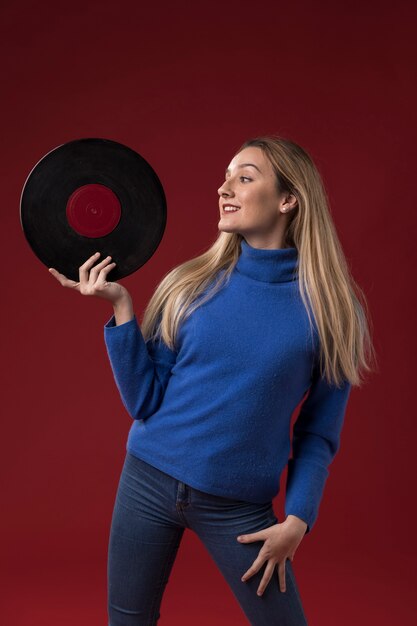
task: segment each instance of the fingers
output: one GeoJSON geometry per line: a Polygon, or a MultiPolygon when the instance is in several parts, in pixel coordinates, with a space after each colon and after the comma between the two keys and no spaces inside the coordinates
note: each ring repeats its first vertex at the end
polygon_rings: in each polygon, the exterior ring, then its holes
{"type": "MultiPolygon", "coordinates": [[[[90,283],[94,283],[97,279],[97,277],[105,267],[108,272],[108,264],[110,264],[111,258],[111,256],[108,256],[92,268],[89,274],[89,281],[90,283]]],[[[113,266],[116,263],[112,263],[113,266]]]]}
{"type": "Polygon", "coordinates": [[[60,273],[54,268],[49,268],[49,270],[50,274],[54,276],[61,284],[61,285],[65,287],[69,287],[77,289],[79,289],[79,285],[80,283],[67,278],[64,274],[60,273]]]}
{"type": "Polygon", "coordinates": [[[278,574],[279,584],[281,592],[285,592],[286,590],[286,558],[279,563],[278,568],[278,574]]]}
{"type": "Polygon", "coordinates": [[[262,595],[272,576],[274,571],[275,565],[275,563],[271,560],[269,560],[265,569],[265,571],[262,578],[258,588],[257,591],[257,595],[262,595]]]}
{"type": "Polygon", "coordinates": [[[261,554],[260,553],[251,566],[245,573],[240,580],[245,581],[259,571],[265,561],[265,558],[261,556],[261,554]]]}
{"type": "Polygon", "coordinates": [[[99,264],[92,269],[90,273],[90,279],[94,284],[95,289],[99,289],[106,285],[106,278],[108,273],[115,267],[116,263],[111,261],[110,263],[111,257],[109,256],[99,264]]]}
{"type": "MultiPolygon", "coordinates": [[[[257,591],[257,595],[262,595],[273,575],[275,567],[277,564],[274,559],[269,559],[257,591]]],[[[252,565],[242,577],[241,579],[243,583],[260,570],[266,559],[258,557],[252,565]]],[[[280,562],[279,563],[277,568],[280,591],[285,593],[286,589],[286,578],[285,559],[280,562]]]]}
{"type": "MultiPolygon", "coordinates": [[[[274,572],[275,566],[277,566],[278,580],[281,593],[282,592],[286,592],[286,559],[282,560],[278,563],[273,559],[268,559],[266,567],[258,588],[257,591],[257,595],[261,596],[272,577],[274,572]]],[[[250,568],[245,572],[240,581],[244,582],[259,571],[266,560],[259,555],[250,568]]]]}
{"type": "MultiPolygon", "coordinates": [[[[98,259],[101,253],[97,252],[91,256],[84,264],[79,267],[79,273],[80,283],[82,288],[88,283],[89,279],[89,271],[98,259]]],[[[100,266],[102,266],[106,259],[99,264],[95,269],[100,266]]]]}
{"type": "Polygon", "coordinates": [[[112,284],[106,282],[106,275],[116,266],[115,262],[110,263],[111,256],[108,256],[92,268],[92,265],[98,258],[99,253],[97,253],[91,257],[79,268],[80,282],[80,292],[84,295],[103,295],[99,293],[112,284]]]}
{"type": "Polygon", "coordinates": [[[79,267],[79,274],[80,280],[77,282],[68,278],[63,274],[59,272],[54,268],[49,268],[49,272],[60,282],[62,286],[69,287],[76,289],[85,295],[89,294],[93,294],[95,289],[99,289],[106,285],[106,275],[115,267],[116,263],[111,261],[111,256],[108,256],[99,263],[94,266],[100,255],[99,251],[90,257],[84,264],[79,267]]]}
{"type": "Polygon", "coordinates": [[[237,539],[240,542],[244,543],[248,543],[265,539],[267,538],[267,535],[264,530],[248,534],[238,536],[237,539]]]}
{"type": "Polygon", "coordinates": [[[286,592],[286,559],[288,558],[292,561],[294,557],[294,549],[288,554],[288,548],[291,546],[282,546],[281,535],[278,523],[257,533],[236,537],[238,541],[247,542],[253,540],[265,539],[265,543],[254,562],[241,578],[243,583],[259,571],[264,563],[267,562],[266,566],[257,591],[257,595],[262,595],[274,573],[275,565],[277,567],[279,587],[281,592],[286,592]]]}
{"type": "MultiPolygon", "coordinates": [[[[96,282],[95,285],[96,289],[100,289],[106,285],[107,284],[106,279],[108,273],[115,267],[116,263],[112,262],[114,263],[110,263],[105,267],[101,269],[96,282]]],[[[111,257],[109,257],[110,261],[111,257]]]]}

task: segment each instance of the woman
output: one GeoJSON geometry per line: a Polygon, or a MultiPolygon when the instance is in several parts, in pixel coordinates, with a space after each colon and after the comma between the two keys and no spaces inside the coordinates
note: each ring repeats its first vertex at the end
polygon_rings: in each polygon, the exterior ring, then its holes
{"type": "Polygon", "coordinates": [[[114,264],[109,257],[101,261],[96,253],[81,266],[78,284],[50,269],[62,285],[111,301],[115,313],[104,327],[107,351],[121,399],[133,420],[111,525],[108,568],[110,626],[157,624],[163,594],[185,527],[196,532],[221,571],[250,623],[256,626],[307,624],[291,563],[302,538],[314,527],[329,467],[339,447],[342,424],[352,384],[361,385],[360,370],[370,371],[368,354],[373,355],[363,293],[352,279],[332,222],[321,178],[308,153],[294,142],[278,137],[260,137],[247,141],[232,158],[219,191],[220,233],[207,252],[176,267],[162,279],[149,303],[140,329],[129,292],[119,283],[105,281],[114,264]],[[278,492],[281,472],[288,463],[284,521],[277,522],[271,503],[278,492]],[[293,429],[291,459],[289,430],[292,413],[307,394],[293,429]]]}

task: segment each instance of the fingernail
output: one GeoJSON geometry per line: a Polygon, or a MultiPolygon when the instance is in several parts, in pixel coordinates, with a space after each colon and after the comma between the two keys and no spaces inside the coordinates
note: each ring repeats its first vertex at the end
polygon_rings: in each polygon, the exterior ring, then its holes
{"type": "Polygon", "coordinates": [[[243,583],[246,579],[244,575],[241,579],[241,580],[243,583]]]}

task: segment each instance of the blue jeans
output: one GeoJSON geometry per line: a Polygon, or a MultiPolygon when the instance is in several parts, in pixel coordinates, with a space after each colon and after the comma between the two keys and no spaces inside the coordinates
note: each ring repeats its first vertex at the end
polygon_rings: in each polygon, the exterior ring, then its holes
{"type": "Polygon", "coordinates": [[[303,626],[307,625],[290,559],[286,559],[286,592],[280,592],[277,567],[262,596],[256,594],[266,564],[244,583],[240,578],[252,564],[263,545],[263,541],[241,544],[236,539],[239,534],[253,533],[277,523],[271,503],[255,504],[208,494],[191,487],[132,455],[127,453],[119,483],[110,532],[108,563],[108,598],[109,626],[154,626],[159,618],[162,598],[185,528],[196,533],[217,565],[250,623],[254,626],[303,626]]]}

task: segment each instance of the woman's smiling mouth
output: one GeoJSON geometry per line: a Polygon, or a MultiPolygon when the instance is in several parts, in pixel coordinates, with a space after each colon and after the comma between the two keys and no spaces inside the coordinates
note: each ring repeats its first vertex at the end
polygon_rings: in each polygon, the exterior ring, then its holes
{"type": "Polygon", "coordinates": [[[237,205],[228,204],[224,204],[222,208],[224,213],[230,213],[238,211],[242,207],[235,206],[237,205]]]}

